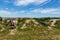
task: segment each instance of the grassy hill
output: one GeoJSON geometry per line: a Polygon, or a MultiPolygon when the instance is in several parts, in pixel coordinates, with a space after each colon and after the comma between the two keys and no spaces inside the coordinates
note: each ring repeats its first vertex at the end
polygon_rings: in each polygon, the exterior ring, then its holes
{"type": "Polygon", "coordinates": [[[16,28],[14,29],[8,29],[7,27],[8,23],[6,22],[2,23],[0,20],[0,40],[60,40],[60,20],[57,20],[55,24],[55,26],[49,26],[53,23],[55,23],[50,21],[53,20],[53,21],[57,19],[47,18],[19,18],[18,21],[17,25],[16,23],[16,28]],[[51,30],[50,31],[50,29],[51,29],[51,30]]]}

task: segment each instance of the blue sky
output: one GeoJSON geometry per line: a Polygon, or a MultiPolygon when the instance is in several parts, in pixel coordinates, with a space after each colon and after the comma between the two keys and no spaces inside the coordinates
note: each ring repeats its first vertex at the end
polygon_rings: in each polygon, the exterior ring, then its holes
{"type": "Polygon", "coordinates": [[[3,17],[32,17],[30,18],[34,17],[38,18],[43,17],[60,17],[60,0],[0,0],[0,16],[3,17]]]}

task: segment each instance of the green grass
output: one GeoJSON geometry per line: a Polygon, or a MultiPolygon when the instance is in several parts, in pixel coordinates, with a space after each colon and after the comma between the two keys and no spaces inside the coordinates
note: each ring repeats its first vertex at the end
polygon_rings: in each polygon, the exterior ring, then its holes
{"type": "Polygon", "coordinates": [[[54,25],[56,25],[55,28],[60,29],[60,21],[56,21],[58,22],[54,25]]]}
{"type": "Polygon", "coordinates": [[[60,31],[56,29],[55,29],[51,31],[47,30],[48,28],[47,27],[43,27],[39,28],[35,27],[37,28],[29,29],[29,28],[18,31],[18,29],[15,35],[8,35],[9,33],[8,29],[7,29],[0,33],[0,40],[56,40],[59,39],[55,36],[58,35],[56,36],[60,35],[60,31]],[[45,32],[44,33],[44,31],[45,31],[45,32]],[[58,32],[59,32],[59,33],[58,34],[58,32]],[[56,37],[56,38],[55,39],[55,37],[56,37]]]}
{"type": "MultiPolygon", "coordinates": [[[[22,22],[21,21],[17,24],[18,25],[18,29],[16,31],[15,35],[11,35],[9,34],[11,32],[9,31],[10,29],[7,29],[6,26],[2,26],[3,27],[5,28],[5,30],[3,30],[2,32],[0,32],[0,40],[60,40],[60,21],[57,21],[56,26],[55,27],[52,27],[52,30],[48,30],[48,27],[44,27],[44,26],[42,26],[40,27],[40,25],[37,25],[37,27],[35,27],[33,26],[34,24],[32,23],[32,28],[30,28],[29,27],[25,29],[20,29],[21,27],[24,24],[25,21],[22,21],[22,22]],[[38,26],[39,26],[39,27],[38,26]]],[[[0,25],[1,26],[1,25],[0,25]]],[[[1,28],[0,29],[1,29],[1,28]]]]}

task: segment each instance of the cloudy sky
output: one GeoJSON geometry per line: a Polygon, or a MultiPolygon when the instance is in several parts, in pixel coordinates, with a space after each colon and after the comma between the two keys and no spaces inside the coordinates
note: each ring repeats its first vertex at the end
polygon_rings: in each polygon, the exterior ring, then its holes
{"type": "Polygon", "coordinates": [[[38,17],[36,18],[45,17],[60,17],[60,0],[0,0],[0,16],[3,17],[38,17]]]}

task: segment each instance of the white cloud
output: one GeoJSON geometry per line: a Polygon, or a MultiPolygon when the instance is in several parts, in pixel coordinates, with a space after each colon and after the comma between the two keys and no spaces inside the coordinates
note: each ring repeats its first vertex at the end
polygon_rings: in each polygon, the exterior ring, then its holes
{"type": "Polygon", "coordinates": [[[17,0],[13,3],[18,6],[24,5],[33,4],[35,5],[42,4],[44,3],[44,4],[52,0],[17,0]]]}
{"type": "Polygon", "coordinates": [[[22,10],[18,12],[22,13],[25,13],[27,11],[22,10]]]}
{"type": "Polygon", "coordinates": [[[0,16],[3,17],[13,17],[17,16],[15,12],[11,12],[6,10],[0,10],[0,16]]]}
{"type": "Polygon", "coordinates": [[[57,9],[44,9],[46,10],[42,10],[41,13],[48,13],[57,11],[57,9]]]}
{"type": "Polygon", "coordinates": [[[51,8],[49,9],[36,9],[29,11],[32,13],[52,13],[50,14],[60,13],[59,9],[51,8]]]}
{"type": "Polygon", "coordinates": [[[46,16],[51,15],[49,16],[54,15],[52,16],[57,15],[57,17],[60,13],[60,9],[58,8],[50,8],[48,9],[36,9],[27,11],[27,10],[15,11],[13,12],[5,10],[0,10],[0,16],[5,17],[38,17],[43,16],[44,18],[44,15],[48,15],[46,16]]]}
{"type": "Polygon", "coordinates": [[[10,15],[10,12],[4,10],[0,10],[0,15],[10,15]]]}
{"type": "Polygon", "coordinates": [[[27,15],[25,14],[30,15],[41,14],[60,14],[60,9],[58,8],[49,8],[45,9],[35,9],[27,11],[26,10],[22,10],[18,12],[16,12],[24,15],[24,14],[27,15]]]}

